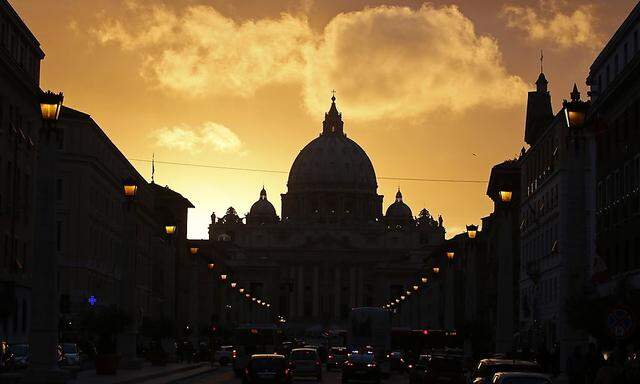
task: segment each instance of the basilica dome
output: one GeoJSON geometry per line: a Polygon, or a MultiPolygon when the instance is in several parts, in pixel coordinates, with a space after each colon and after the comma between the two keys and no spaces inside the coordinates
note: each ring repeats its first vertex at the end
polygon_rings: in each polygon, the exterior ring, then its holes
{"type": "Polygon", "coordinates": [[[257,223],[272,222],[277,220],[276,210],[271,202],[267,199],[267,195],[266,191],[263,186],[263,189],[261,190],[259,200],[254,203],[251,207],[250,211],[247,217],[247,221],[249,224],[253,223],[257,223]]]}
{"type": "Polygon", "coordinates": [[[399,189],[396,195],[396,201],[389,206],[386,212],[385,216],[387,220],[396,221],[407,221],[412,220],[413,216],[410,207],[403,202],[402,194],[399,189]]]}
{"type": "Polygon", "coordinates": [[[303,148],[294,161],[290,171],[287,185],[289,192],[336,191],[367,193],[375,193],[377,185],[375,172],[371,161],[366,153],[359,145],[344,134],[342,116],[338,111],[335,102],[335,97],[332,97],[332,103],[329,111],[325,115],[322,133],[303,148]]]}

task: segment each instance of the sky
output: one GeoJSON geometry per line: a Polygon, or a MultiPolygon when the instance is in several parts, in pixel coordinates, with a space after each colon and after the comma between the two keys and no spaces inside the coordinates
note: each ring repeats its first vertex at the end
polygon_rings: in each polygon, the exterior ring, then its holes
{"type": "MultiPolygon", "coordinates": [[[[180,192],[197,207],[189,212],[188,237],[205,239],[212,211],[221,216],[230,205],[243,215],[258,198],[263,185],[279,213],[281,194],[286,192],[287,173],[298,152],[321,131],[323,115],[329,108],[332,90],[336,91],[337,104],[345,123],[345,132],[366,150],[379,177],[470,180],[487,181],[492,165],[517,156],[523,146],[525,99],[540,71],[540,52],[555,111],[576,83],[586,97],[585,81],[590,64],[634,6],[634,0],[569,1],[565,0],[490,1],[336,0],[9,0],[40,42],[46,56],[42,66],[42,88],[65,92],[65,105],[90,114],[127,158],[149,160],[155,153],[155,182],[180,192]],[[171,162],[278,171],[272,172],[245,171],[165,164],[171,162]]],[[[442,214],[449,238],[492,211],[485,183],[451,183],[378,179],[378,193],[384,195],[384,209],[392,202],[398,187],[415,215],[425,206],[433,216],[442,214]]],[[[152,177],[149,162],[131,160],[147,181],[152,177]]]]}

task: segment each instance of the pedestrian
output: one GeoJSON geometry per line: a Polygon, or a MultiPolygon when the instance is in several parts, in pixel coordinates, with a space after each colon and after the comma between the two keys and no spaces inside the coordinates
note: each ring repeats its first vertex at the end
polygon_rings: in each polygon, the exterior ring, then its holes
{"type": "Polygon", "coordinates": [[[586,357],[586,378],[587,384],[591,384],[593,383],[600,368],[602,367],[603,363],[602,353],[597,349],[595,343],[590,343],[588,347],[588,351],[586,357]]]}
{"type": "Polygon", "coordinates": [[[566,366],[567,368],[567,373],[569,380],[569,384],[585,384],[585,372],[586,366],[582,350],[580,346],[575,346],[573,353],[568,357],[566,366]]]}

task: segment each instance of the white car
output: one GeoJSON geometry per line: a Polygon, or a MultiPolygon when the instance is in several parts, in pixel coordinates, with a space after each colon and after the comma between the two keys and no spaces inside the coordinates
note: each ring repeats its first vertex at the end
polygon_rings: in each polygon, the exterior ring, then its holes
{"type": "Polygon", "coordinates": [[[232,362],[235,357],[236,353],[234,346],[226,345],[228,346],[221,346],[214,354],[214,360],[219,362],[223,366],[228,364],[232,362]]]}
{"type": "Polygon", "coordinates": [[[548,375],[543,374],[539,373],[523,372],[499,372],[493,375],[492,384],[552,384],[552,382],[548,375]]]}

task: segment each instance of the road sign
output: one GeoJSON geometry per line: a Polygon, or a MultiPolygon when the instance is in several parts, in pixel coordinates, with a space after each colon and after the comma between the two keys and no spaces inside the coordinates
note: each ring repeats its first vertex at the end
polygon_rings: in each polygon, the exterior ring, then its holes
{"type": "Polygon", "coordinates": [[[618,305],[610,309],[607,318],[607,326],[610,334],[616,338],[621,339],[629,337],[633,332],[635,327],[635,323],[632,311],[628,308],[622,305],[618,305]]]}

